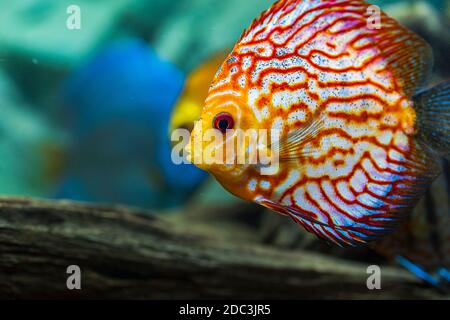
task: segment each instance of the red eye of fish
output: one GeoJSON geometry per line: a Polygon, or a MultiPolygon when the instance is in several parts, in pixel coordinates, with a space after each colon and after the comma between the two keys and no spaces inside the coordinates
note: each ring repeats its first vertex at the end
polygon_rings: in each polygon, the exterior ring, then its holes
{"type": "Polygon", "coordinates": [[[230,130],[233,129],[234,125],[234,120],[232,116],[228,113],[224,112],[215,116],[214,120],[213,121],[213,126],[214,128],[220,130],[224,135],[226,132],[226,130],[230,130]]]}

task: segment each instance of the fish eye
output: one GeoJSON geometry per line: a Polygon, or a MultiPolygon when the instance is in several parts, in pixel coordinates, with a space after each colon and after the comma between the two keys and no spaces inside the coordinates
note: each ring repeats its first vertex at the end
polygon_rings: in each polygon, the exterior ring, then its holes
{"type": "Polygon", "coordinates": [[[224,134],[226,133],[226,130],[230,130],[233,129],[234,125],[234,120],[232,116],[228,113],[224,112],[215,116],[214,120],[213,121],[213,127],[216,129],[220,131],[224,134]]]}

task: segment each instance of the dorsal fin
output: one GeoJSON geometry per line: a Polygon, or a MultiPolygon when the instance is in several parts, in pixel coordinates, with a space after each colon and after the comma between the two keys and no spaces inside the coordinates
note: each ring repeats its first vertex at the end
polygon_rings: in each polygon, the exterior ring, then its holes
{"type": "Polygon", "coordinates": [[[381,52],[388,65],[388,69],[393,72],[398,82],[398,85],[402,88],[405,95],[411,97],[416,93],[425,87],[432,73],[433,61],[433,57],[432,50],[428,43],[415,33],[400,25],[400,24],[382,12],[380,25],[382,29],[376,30],[375,39],[378,48],[381,52]]]}
{"type": "Polygon", "coordinates": [[[278,23],[277,18],[278,18],[277,13],[279,14],[286,7],[289,2],[291,3],[296,1],[288,0],[279,0],[273,4],[269,9],[262,12],[259,17],[255,19],[249,27],[245,29],[239,40],[240,43],[244,38],[251,36],[251,34],[257,32],[263,28],[267,28],[270,24],[274,26],[278,23]]]}
{"type": "MultiPolygon", "coordinates": [[[[366,43],[360,47],[370,46],[378,49],[380,57],[384,58],[387,65],[387,69],[392,72],[397,80],[397,85],[407,97],[411,97],[426,85],[432,70],[433,60],[432,52],[429,45],[419,36],[401,25],[396,21],[364,0],[279,0],[269,9],[261,14],[242,35],[239,42],[244,44],[262,38],[280,28],[293,28],[300,29],[303,22],[307,23],[309,15],[320,12],[324,24],[329,24],[332,29],[331,19],[327,19],[327,14],[340,16],[340,18],[357,19],[366,23],[358,28],[359,43],[366,43]],[[375,18],[379,15],[379,28],[371,23],[375,18]]],[[[348,29],[347,25],[343,24],[342,29],[348,29]]]]}

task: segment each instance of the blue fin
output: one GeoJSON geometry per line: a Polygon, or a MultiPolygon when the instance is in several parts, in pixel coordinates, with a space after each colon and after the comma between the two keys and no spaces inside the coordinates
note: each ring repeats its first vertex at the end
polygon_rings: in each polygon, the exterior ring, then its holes
{"type": "Polygon", "coordinates": [[[430,284],[434,286],[438,286],[440,282],[422,268],[409,260],[401,256],[397,256],[396,261],[403,267],[415,275],[419,278],[430,284]]]}
{"type": "Polygon", "coordinates": [[[446,268],[439,268],[437,272],[440,278],[444,280],[449,284],[450,284],[450,270],[446,268]]]}
{"type": "Polygon", "coordinates": [[[444,82],[430,89],[417,94],[414,98],[414,103],[417,114],[417,120],[419,132],[418,133],[420,140],[430,147],[441,156],[450,159],[450,82],[444,82]]]}
{"type": "Polygon", "coordinates": [[[449,285],[450,283],[450,271],[446,268],[441,268],[436,271],[436,274],[432,274],[423,269],[422,267],[401,256],[397,256],[396,261],[403,267],[409,271],[422,280],[443,292],[448,293],[450,289],[449,285]]]}

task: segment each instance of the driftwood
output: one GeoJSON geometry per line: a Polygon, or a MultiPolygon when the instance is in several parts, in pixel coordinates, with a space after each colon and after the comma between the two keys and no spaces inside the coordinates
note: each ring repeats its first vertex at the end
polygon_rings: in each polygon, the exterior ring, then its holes
{"type": "Polygon", "coordinates": [[[394,267],[382,267],[382,289],[371,291],[366,288],[367,264],[352,262],[309,252],[282,250],[241,241],[227,242],[195,232],[188,225],[181,229],[172,220],[124,207],[103,208],[66,202],[42,201],[23,199],[2,199],[0,203],[0,298],[123,298],[132,299],[165,298],[273,298],[301,299],[328,298],[428,298],[441,297],[405,271],[394,267]],[[67,276],[66,270],[69,265],[78,265],[81,269],[81,290],[68,290],[66,284],[67,276]]]}

